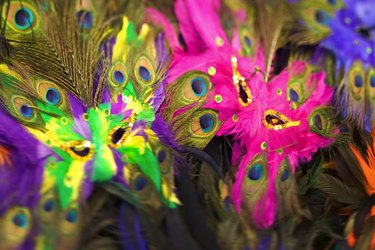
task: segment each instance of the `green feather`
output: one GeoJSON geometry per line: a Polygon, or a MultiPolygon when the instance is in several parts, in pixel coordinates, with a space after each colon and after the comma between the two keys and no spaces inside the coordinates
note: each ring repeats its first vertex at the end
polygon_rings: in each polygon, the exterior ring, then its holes
{"type": "Polygon", "coordinates": [[[159,165],[156,157],[153,153],[149,147],[146,147],[144,153],[142,154],[141,155],[138,148],[131,147],[127,147],[125,146],[119,150],[126,158],[126,162],[130,164],[135,164],[140,167],[141,171],[147,176],[149,177],[155,186],[158,192],[162,191],[161,190],[161,177],[159,165]]]}

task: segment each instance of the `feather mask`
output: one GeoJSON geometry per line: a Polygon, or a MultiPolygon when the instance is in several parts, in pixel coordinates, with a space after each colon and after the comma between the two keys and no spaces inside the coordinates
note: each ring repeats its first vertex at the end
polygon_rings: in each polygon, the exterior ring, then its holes
{"type": "MultiPolygon", "coordinates": [[[[260,227],[270,227],[276,218],[277,197],[283,197],[277,193],[281,186],[289,186],[289,178],[294,172],[299,163],[311,159],[311,155],[319,148],[328,146],[339,136],[339,129],[332,118],[333,108],[329,106],[332,98],[333,90],[325,84],[325,72],[319,72],[304,61],[292,60],[287,68],[277,75],[267,74],[267,63],[260,42],[251,42],[249,36],[241,36],[235,31],[231,42],[222,29],[218,14],[219,2],[213,1],[199,7],[197,1],[177,1],[175,8],[182,35],[187,45],[186,51],[174,44],[175,52],[168,74],[167,96],[180,96],[180,98],[167,99],[161,110],[167,121],[171,122],[179,143],[203,147],[216,135],[232,135],[234,139],[233,165],[238,165],[232,191],[232,200],[238,212],[246,206],[253,221],[260,227]],[[254,46],[254,52],[245,57],[244,46],[254,46]],[[266,75],[270,75],[270,80],[266,80],[266,75]]],[[[166,28],[171,27],[156,11],[150,10],[155,22],[163,23],[166,28]]],[[[173,30],[169,37],[171,43],[175,42],[173,30]]]]}
{"type": "MultiPolygon", "coordinates": [[[[158,208],[163,207],[175,208],[179,202],[174,192],[174,181],[173,168],[176,158],[172,147],[177,147],[164,121],[154,114],[163,99],[163,74],[156,76],[164,64],[158,62],[167,59],[162,35],[154,37],[151,29],[145,26],[139,35],[128,26],[127,18],[124,18],[124,29],[119,32],[120,36],[128,29],[133,37],[124,38],[124,44],[118,39],[115,43],[111,62],[106,62],[105,54],[100,52],[109,37],[111,29],[100,24],[100,19],[96,19],[90,24],[89,20],[92,13],[87,10],[81,15],[75,15],[82,5],[76,5],[69,1],[47,5],[25,2],[20,7],[14,0],[6,3],[5,9],[14,10],[16,16],[25,15],[24,20],[20,21],[3,13],[2,20],[8,26],[12,25],[9,20],[29,25],[29,32],[25,32],[27,28],[8,27],[5,36],[9,41],[12,52],[3,58],[0,66],[1,90],[0,96],[2,108],[27,128],[24,132],[36,142],[50,154],[40,160],[40,171],[34,180],[42,195],[35,191],[42,210],[41,216],[47,215],[46,222],[41,229],[45,236],[37,239],[38,248],[53,246],[60,243],[59,249],[72,249],[76,245],[82,223],[83,204],[91,195],[94,185],[112,181],[129,191],[140,204],[158,208]],[[63,32],[54,31],[47,25],[48,21],[60,28],[71,27],[63,32]],[[114,80],[127,82],[122,89],[114,88],[114,80]],[[34,51],[34,46],[52,44],[43,51],[34,51]],[[64,218],[59,229],[55,228],[54,221],[60,217],[64,218]],[[47,237],[49,232],[60,233],[65,237],[55,236],[47,237]],[[135,62],[126,60],[135,56],[135,52],[140,53],[135,62]],[[61,17],[58,11],[64,9],[64,14],[73,18],[61,17]],[[18,40],[27,40],[30,45],[21,45],[18,40]],[[76,234],[75,240],[67,240],[67,236],[76,234]],[[46,20],[39,19],[38,13],[44,13],[46,20]],[[137,70],[129,72],[122,72],[133,67],[137,70]],[[72,23],[66,24],[65,21],[73,19],[72,23]],[[26,49],[31,51],[25,56],[26,49]]],[[[6,144],[2,149],[2,157],[4,164],[9,165],[9,151],[6,144]]],[[[4,215],[1,220],[8,221],[10,215],[4,215]]],[[[89,8],[89,1],[84,1],[85,9],[89,8]]],[[[3,184],[8,188],[12,185],[3,184]]],[[[41,157],[38,152],[35,157],[41,157]]]]}
{"type": "Polygon", "coordinates": [[[374,35],[375,19],[368,14],[374,9],[375,5],[373,1],[362,0],[360,1],[344,0],[342,1],[317,1],[313,3],[309,1],[294,1],[292,5],[298,14],[298,19],[297,32],[290,38],[300,44],[318,44],[317,58],[324,58],[324,52],[327,51],[334,55],[336,65],[335,76],[335,80],[338,84],[337,89],[336,105],[341,109],[344,117],[365,129],[370,130],[374,119],[373,109],[374,109],[373,89],[375,85],[375,77],[374,72],[375,62],[374,52],[375,48],[374,35]]]}

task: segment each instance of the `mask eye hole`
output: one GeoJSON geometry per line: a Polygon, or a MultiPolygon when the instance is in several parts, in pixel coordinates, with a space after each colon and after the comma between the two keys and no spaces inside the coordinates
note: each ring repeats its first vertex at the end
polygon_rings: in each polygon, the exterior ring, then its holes
{"type": "Polygon", "coordinates": [[[79,160],[87,160],[91,158],[94,153],[91,142],[89,141],[70,141],[72,142],[67,142],[65,146],[62,147],[62,149],[68,152],[72,158],[79,160]]]}
{"type": "Polygon", "coordinates": [[[240,80],[240,84],[238,86],[238,92],[240,103],[243,107],[247,107],[251,102],[252,97],[251,94],[249,87],[247,86],[245,81],[240,80]]]}
{"type": "Polygon", "coordinates": [[[126,131],[124,128],[121,127],[116,130],[115,131],[112,135],[111,138],[111,142],[114,144],[116,144],[120,142],[124,135],[125,135],[126,131]]]}
{"type": "Polygon", "coordinates": [[[291,120],[283,114],[271,109],[265,111],[263,122],[264,126],[270,129],[278,130],[283,129],[290,127],[298,126],[300,125],[300,121],[293,121],[291,120]]]}
{"type": "Polygon", "coordinates": [[[89,155],[90,151],[90,148],[89,147],[79,146],[74,146],[69,148],[77,155],[81,157],[85,157],[85,156],[89,155]]]}
{"type": "Polygon", "coordinates": [[[114,148],[119,148],[126,137],[128,133],[127,128],[123,127],[115,127],[110,131],[108,141],[109,141],[109,145],[114,148]]]}
{"type": "Polygon", "coordinates": [[[273,125],[271,126],[282,125],[286,123],[286,122],[276,115],[272,114],[267,114],[269,115],[266,115],[265,119],[268,124],[273,125]]]}

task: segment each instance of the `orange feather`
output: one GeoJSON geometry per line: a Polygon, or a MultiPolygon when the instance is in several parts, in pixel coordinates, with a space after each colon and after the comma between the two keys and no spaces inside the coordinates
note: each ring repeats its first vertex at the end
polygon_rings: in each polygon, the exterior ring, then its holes
{"type": "Polygon", "coordinates": [[[0,146],[0,166],[7,164],[7,165],[11,166],[10,153],[9,148],[8,150],[5,146],[1,145],[0,146]]]}

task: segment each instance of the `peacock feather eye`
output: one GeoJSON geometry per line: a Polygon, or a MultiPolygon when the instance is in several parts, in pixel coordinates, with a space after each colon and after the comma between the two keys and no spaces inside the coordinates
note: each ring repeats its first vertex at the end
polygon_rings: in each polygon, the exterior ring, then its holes
{"type": "Polygon", "coordinates": [[[159,168],[161,173],[164,174],[170,173],[171,168],[173,168],[174,159],[172,154],[171,150],[158,143],[152,145],[153,151],[154,152],[159,164],[159,168]]]}
{"type": "Polygon", "coordinates": [[[113,78],[117,83],[122,84],[124,83],[125,79],[125,78],[124,74],[120,71],[119,70],[115,70],[113,73],[113,78]]]}
{"type": "Polygon", "coordinates": [[[297,92],[292,88],[290,88],[289,92],[289,96],[290,100],[296,103],[299,102],[299,96],[297,92]]]}
{"type": "Polygon", "coordinates": [[[51,212],[55,209],[56,203],[55,205],[55,200],[51,199],[49,199],[45,201],[43,205],[43,210],[46,212],[51,212]]]}
{"type": "Polygon", "coordinates": [[[370,85],[373,89],[375,86],[375,75],[372,75],[370,78],[370,85]]]}
{"type": "Polygon", "coordinates": [[[31,118],[33,114],[33,111],[31,107],[30,107],[26,104],[25,104],[20,107],[20,111],[21,115],[25,118],[31,118]]]}
{"type": "Polygon", "coordinates": [[[211,83],[209,80],[208,76],[199,72],[193,72],[191,76],[187,77],[183,81],[184,86],[183,91],[183,95],[185,98],[184,100],[189,103],[193,101],[203,101],[211,87],[211,83]]]}
{"type": "Polygon", "coordinates": [[[49,104],[56,106],[62,106],[65,104],[63,98],[64,98],[64,94],[61,89],[54,84],[50,82],[46,81],[42,81],[37,83],[37,91],[39,96],[49,104]]]}
{"type": "Polygon", "coordinates": [[[362,100],[364,99],[365,91],[364,84],[365,74],[365,70],[363,65],[361,61],[356,61],[350,70],[348,80],[348,85],[347,83],[348,88],[352,95],[355,100],[362,100]]]}
{"type": "Polygon", "coordinates": [[[36,26],[38,17],[35,10],[30,4],[18,1],[12,1],[14,2],[7,1],[10,3],[9,6],[4,7],[6,11],[3,12],[3,17],[4,19],[9,20],[8,25],[14,30],[18,32],[29,32],[36,26]]]}
{"type": "Polygon", "coordinates": [[[317,129],[322,130],[323,128],[322,119],[320,115],[321,114],[317,114],[313,116],[313,123],[317,129]]]}
{"type": "Polygon", "coordinates": [[[77,12],[77,18],[79,25],[81,29],[86,31],[91,29],[93,25],[93,17],[91,12],[87,10],[81,10],[77,12]]]}
{"type": "Polygon", "coordinates": [[[336,131],[339,127],[335,126],[335,122],[337,122],[335,110],[331,107],[327,106],[322,106],[314,109],[309,115],[308,119],[311,131],[320,135],[327,137],[334,137],[337,135],[337,131],[336,131]]]}
{"type": "Polygon", "coordinates": [[[337,4],[337,0],[328,0],[328,3],[333,6],[335,6],[337,4]]]}
{"type": "Polygon", "coordinates": [[[373,103],[375,100],[375,69],[372,67],[370,67],[367,72],[366,79],[365,88],[366,86],[366,94],[368,97],[371,103],[373,103]]]}
{"type": "Polygon", "coordinates": [[[26,7],[22,8],[21,8],[15,12],[14,23],[18,29],[19,28],[21,30],[25,30],[31,27],[34,21],[34,15],[31,10],[26,7]]]}
{"type": "Polygon", "coordinates": [[[54,105],[58,104],[61,100],[61,96],[57,89],[53,88],[49,88],[46,93],[45,98],[47,102],[53,105],[54,105]]]}
{"type": "Polygon", "coordinates": [[[361,75],[359,74],[355,75],[355,77],[354,82],[356,87],[358,87],[358,88],[363,86],[363,79],[361,75]]]}
{"type": "Polygon", "coordinates": [[[134,189],[137,191],[141,191],[146,187],[148,183],[148,179],[144,176],[142,175],[140,175],[135,179],[134,184],[134,189]]]}
{"type": "Polygon", "coordinates": [[[290,174],[288,169],[284,169],[281,176],[281,181],[283,182],[287,180],[288,180],[290,174]]]}
{"type": "Polygon", "coordinates": [[[150,59],[149,59],[145,56],[141,56],[137,61],[135,65],[134,72],[134,74],[137,80],[141,83],[146,84],[150,84],[154,82],[155,80],[155,70],[152,63],[150,59]]]}
{"type": "Polygon", "coordinates": [[[202,130],[206,133],[210,132],[213,128],[215,121],[214,123],[214,118],[212,114],[203,114],[199,119],[199,123],[202,130]]]}
{"type": "Polygon", "coordinates": [[[17,227],[24,228],[28,226],[28,219],[26,215],[21,211],[17,213],[13,216],[12,221],[17,227]]]}
{"type": "Polygon", "coordinates": [[[76,223],[78,220],[78,213],[76,209],[71,209],[66,213],[65,218],[65,220],[70,223],[76,223]]]}
{"type": "Polygon", "coordinates": [[[190,133],[195,136],[198,137],[207,138],[207,136],[213,136],[216,131],[218,130],[219,126],[218,115],[215,111],[207,109],[208,110],[199,110],[193,113],[190,128],[190,133]]]}
{"type": "Polygon", "coordinates": [[[32,104],[30,101],[23,97],[17,96],[16,96],[12,98],[12,101],[14,109],[18,112],[21,118],[21,119],[29,121],[35,118],[36,114],[32,104]]]}
{"type": "Polygon", "coordinates": [[[329,25],[330,17],[327,12],[326,12],[322,10],[317,10],[315,13],[315,20],[322,25],[327,26],[329,25]]]}
{"type": "Polygon", "coordinates": [[[314,86],[308,87],[304,86],[306,85],[305,83],[311,82],[310,70],[305,69],[305,70],[302,74],[294,75],[292,77],[288,82],[288,87],[286,92],[287,96],[287,100],[291,101],[293,106],[297,107],[303,104],[311,94],[314,89],[314,86]]]}
{"type": "Polygon", "coordinates": [[[279,192],[283,193],[290,189],[290,187],[293,185],[293,181],[291,167],[289,161],[286,159],[284,159],[280,164],[277,175],[278,180],[277,183],[277,188],[279,192]]]}
{"type": "Polygon", "coordinates": [[[158,152],[157,157],[159,164],[162,164],[166,159],[166,151],[162,149],[158,152]]]}
{"type": "Polygon", "coordinates": [[[247,175],[248,179],[255,181],[257,181],[261,179],[264,173],[264,170],[262,165],[260,164],[253,164],[248,171],[247,175]]]}
{"type": "Polygon", "coordinates": [[[64,233],[65,234],[72,234],[77,233],[77,229],[79,228],[80,212],[78,208],[74,206],[76,205],[74,203],[65,210],[65,215],[64,213],[62,217],[61,215],[60,230],[60,231],[64,233]]]}
{"type": "MultiPolygon", "coordinates": [[[[52,189],[42,195],[38,206],[38,219],[39,217],[42,222],[50,223],[55,217],[57,213],[58,209],[57,210],[58,205],[57,198],[52,189]]],[[[48,168],[55,169],[56,167],[55,163],[51,161],[47,164],[48,168]]]]}
{"type": "Polygon", "coordinates": [[[0,236],[1,246],[6,246],[11,247],[5,249],[18,249],[19,247],[29,234],[32,227],[32,219],[31,214],[29,208],[25,207],[12,207],[5,213],[3,217],[1,217],[0,224],[0,236]]]}
{"type": "Polygon", "coordinates": [[[190,85],[192,90],[197,97],[200,97],[206,94],[207,92],[207,88],[206,83],[204,79],[200,77],[196,77],[191,80],[190,85]]]}
{"type": "Polygon", "coordinates": [[[247,47],[251,47],[252,46],[252,42],[250,38],[246,35],[245,34],[244,39],[245,43],[247,47]]]}
{"type": "Polygon", "coordinates": [[[254,42],[251,35],[253,31],[248,29],[250,28],[248,27],[240,27],[238,33],[239,31],[239,34],[242,51],[240,51],[240,55],[242,55],[251,56],[254,52],[254,42]]]}
{"type": "Polygon", "coordinates": [[[138,73],[141,79],[147,82],[149,82],[151,79],[151,74],[149,70],[150,69],[145,68],[147,67],[141,66],[138,69],[138,73]]]}
{"type": "Polygon", "coordinates": [[[112,66],[108,74],[108,77],[111,85],[115,87],[124,86],[127,80],[127,77],[126,68],[124,64],[120,62],[118,62],[112,66]]]}

